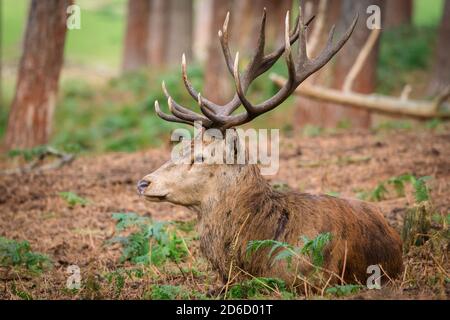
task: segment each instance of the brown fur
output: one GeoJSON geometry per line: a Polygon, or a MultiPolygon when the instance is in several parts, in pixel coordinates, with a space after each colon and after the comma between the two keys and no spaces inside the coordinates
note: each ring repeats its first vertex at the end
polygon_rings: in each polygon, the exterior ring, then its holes
{"type": "MultiPolygon", "coordinates": [[[[200,216],[201,250],[221,276],[224,281],[227,279],[231,261],[240,268],[255,276],[276,277],[292,283],[293,273],[282,263],[271,264],[266,252],[255,253],[249,260],[246,250],[249,241],[258,240],[273,239],[295,245],[301,245],[299,238],[302,234],[311,239],[320,233],[331,232],[332,240],[325,252],[325,262],[323,267],[340,275],[342,271],[345,252],[345,243],[347,243],[347,253],[344,280],[351,283],[357,280],[364,284],[368,276],[366,270],[369,265],[380,264],[389,276],[394,277],[402,271],[401,244],[399,236],[387,223],[377,208],[365,202],[337,198],[325,195],[313,195],[304,193],[275,191],[261,176],[257,167],[252,165],[242,167],[243,172],[234,185],[226,189],[217,198],[221,201],[212,201],[206,209],[208,214],[200,216]]],[[[300,272],[307,272],[310,268],[309,264],[300,265],[300,272]]]]}

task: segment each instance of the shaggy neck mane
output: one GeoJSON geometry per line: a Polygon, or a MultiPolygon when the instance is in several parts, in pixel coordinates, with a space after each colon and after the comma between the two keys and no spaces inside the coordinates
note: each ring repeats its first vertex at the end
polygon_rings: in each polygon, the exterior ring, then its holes
{"type": "Polygon", "coordinates": [[[201,213],[208,214],[216,211],[237,209],[239,207],[245,206],[249,202],[253,202],[257,200],[261,201],[261,198],[269,198],[274,191],[273,190],[268,182],[262,176],[257,165],[242,165],[235,174],[230,174],[225,180],[226,182],[210,198],[206,199],[199,209],[201,213]]]}
{"type": "MultiPolygon", "coordinates": [[[[200,233],[200,248],[205,255],[215,268],[219,270],[222,275],[226,275],[230,260],[235,258],[237,265],[244,267],[246,263],[246,247],[250,239],[282,239],[291,214],[284,208],[286,204],[286,194],[273,190],[271,186],[262,176],[257,165],[246,165],[237,170],[234,177],[227,177],[227,184],[222,186],[215,197],[207,199],[202,205],[200,209],[199,229],[200,233]]],[[[252,260],[252,266],[248,266],[247,270],[251,270],[258,274],[257,260],[252,260]]]]}

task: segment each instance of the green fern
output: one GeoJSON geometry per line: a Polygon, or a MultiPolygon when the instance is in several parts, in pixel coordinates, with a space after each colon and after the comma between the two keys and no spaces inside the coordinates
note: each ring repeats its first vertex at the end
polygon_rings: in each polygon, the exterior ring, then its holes
{"type": "Polygon", "coordinates": [[[20,267],[24,268],[34,274],[38,274],[48,269],[50,269],[52,264],[50,259],[46,255],[39,253],[31,251],[31,247],[28,241],[17,241],[1,237],[0,236],[0,266],[11,267],[20,267]]]}
{"type": "Polygon", "coordinates": [[[362,285],[356,285],[349,284],[345,285],[338,285],[331,287],[327,288],[325,292],[328,294],[334,295],[338,297],[346,296],[352,294],[358,293],[363,287],[362,285]]]}
{"type": "Polygon", "coordinates": [[[417,179],[413,176],[412,183],[415,191],[414,192],[415,198],[417,203],[421,203],[422,202],[427,201],[430,199],[429,192],[428,188],[426,184],[426,181],[430,179],[432,177],[426,176],[417,179]]]}
{"type": "Polygon", "coordinates": [[[303,239],[304,244],[301,250],[302,254],[310,256],[314,265],[319,267],[323,267],[324,257],[324,250],[327,244],[331,241],[332,237],[331,238],[331,233],[327,232],[329,233],[320,234],[315,238],[310,240],[306,236],[302,236],[302,241],[303,239]]]}
{"type": "Polygon", "coordinates": [[[293,246],[287,243],[281,242],[274,240],[268,239],[266,240],[257,240],[249,241],[247,248],[247,257],[254,253],[258,251],[266,248],[270,248],[268,255],[269,258],[273,258],[272,264],[280,260],[286,260],[290,266],[293,257],[299,254],[300,249],[293,246]],[[280,251],[274,256],[276,250],[280,251]]]}
{"type": "Polygon", "coordinates": [[[379,183],[376,187],[370,194],[369,198],[373,201],[381,201],[385,199],[388,192],[388,191],[386,188],[384,183],[379,183]]]}
{"type": "Polygon", "coordinates": [[[272,263],[282,260],[287,261],[289,267],[290,266],[294,257],[298,257],[301,255],[309,256],[315,266],[320,267],[323,265],[324,257],[323,253],[326,246],[331,240],[331,233],[318,234],[314,239],[309,239],[305,236],[302,236],[303,246],[301,247],[297,247],[290,245],[290,244],[269,239],[265,240],[258,240],[250,241],[247,246],[247,257],[252,254],[261,249],[270,248],[268,255],[269,258],[273,258],[272,263]],[[273,254],[277,251],[279,252],[275,255],[273,254]]]}
{"type": "Polygon", "coordinates": [[[61,198],[65,200],[71,209],[77,205],[85,206],[86,205],[90,202],[89,201],[73,192],[60,192],[59,194],[61,198]]]}
{"type": "Polygon", "coordinates": [[[128,229],[136,230],[127,236],[116,236],[108,242],[113,243],[120,243],[123,249],[120,262],[131,261],[132,263],[148,265],[149,264],[160,265],[168,261],[178,262],[187,255],[187,250],[184,241],[176,235],[176,233],[168,230],[169,223],[161,222],[152,222],[149,218],[141,217],[134,213],[115,213],[112,218],[117,220],[116,229],[119,233],[128,229]]]}
{"type": "Polygon", "coordinates": [[[293,297],[291,292],[287,291],[285,282],[283,280],[275,278],[256,277],[249,280],[247,280],[241,283],[234,284],[230,289],[227,297],[231,299],[247,299],[260,297],[265,295],[269,295],[275,292],[281,293],[284,298],[293,297]]]}

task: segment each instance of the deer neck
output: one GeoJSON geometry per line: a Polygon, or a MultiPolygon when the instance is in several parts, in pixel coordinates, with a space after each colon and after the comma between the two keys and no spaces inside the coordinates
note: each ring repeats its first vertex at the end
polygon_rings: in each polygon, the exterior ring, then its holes
{"type": "Polygon", "coordinates": [[[232,172],[227,173],[218,188],[207,195],[200,205],[193,209],[201,215],[200,219],[212,213],[220,214],[220,212],[236,209],[241,205],[252,199],[256,196],[264,195],[268,196],[272,189],[269,183],[262,176],[257,165],[244,165],[232,172]]]}
{"type": "Polygon", "coordinates": [[[263,214],[264,210],[259,210],[258,207],[263,206],[267,206],[274,193],[269,183],[260,175],[259,170],[256,165],[247,165],[242,168],[241,173],[229,181],[218,190],[215,195],[209,197],[201,206],[199,218],[200,248],[202,252],[216,270],[223,276],[227,274],[227,269],[229,266],[230,259],[237,259],[240,265],[243,263],[245,254],[245,246],[243,247],[237,239],[241,240],[250,238],[249,233],[254,234],[258,232],[261,239],[269,238],[273,236],[270,228],[266,230],[261,228],[255,229],[255,221],[260,221],[264,219],[263,214]]]}

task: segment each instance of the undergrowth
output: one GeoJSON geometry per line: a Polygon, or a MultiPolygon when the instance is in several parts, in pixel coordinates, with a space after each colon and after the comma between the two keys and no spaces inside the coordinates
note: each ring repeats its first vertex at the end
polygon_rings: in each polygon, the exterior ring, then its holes
{"type": "Polygon", "coordinates": [[[159,266],[168,261],[178,263],[186,257],[188,252],[185,240],[177,235],[176,231],[172,228],[169,223],[161,222],[154,222],[148,218],[140,216],[134,213],[115,213],[112,218],[116,220],[116,232],[121,233],[127,230],[132,230],[130,234],[123,236],[116,236],[109,241],[109,243],[117,243],[121,244],[123,249],[120,262],[129,261],[136,264],[142,264],[147,265],[151,264],[159,266]]]}
{"type": "Polygon", "coordinates": [[[43,254],[32,251],[31,247],[28,241],[18,241],[1,237],[0,238],[0,266],[5,267],[9,267],[21,269],[32,274],[39,274],[48,269],[53,265],[49,257],[43,254]]]}

